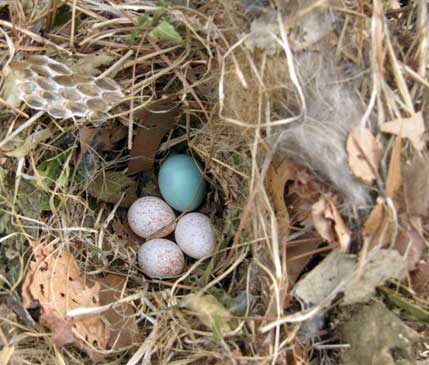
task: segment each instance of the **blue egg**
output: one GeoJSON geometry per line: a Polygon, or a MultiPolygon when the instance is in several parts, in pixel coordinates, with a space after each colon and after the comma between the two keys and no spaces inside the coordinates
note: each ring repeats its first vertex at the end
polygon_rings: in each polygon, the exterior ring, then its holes
{"type": "Polygon", "coordinates": [[[195,209],[200,205],[204,198],[206,191],[206,181],[204,180],[199,167],[192,157],[184,154],[178,154],[167,158],[160,168],[158,179],[159,189],[164,200],[172,207],[178,211],[190,211],[195,209]]]}

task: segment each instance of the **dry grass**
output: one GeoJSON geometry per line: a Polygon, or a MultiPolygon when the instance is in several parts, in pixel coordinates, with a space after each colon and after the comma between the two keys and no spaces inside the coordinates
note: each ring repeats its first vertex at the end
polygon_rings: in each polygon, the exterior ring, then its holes
{"type": "MultiPolygon", "coordinates": [[[[26,240],[50,242],[71,252],[88,278],[107,273],[115,273],[127,279],[128,287],[121,300],[132,304],[143,339],[123,349],[106,351],[106,364],[260,364],[307,363],[312,343],[302,343],[298,337],[299,322],[307,316],[285,317],[284,307],[289,303],[286,248],[291,242],[279,242],[276,216],[264,185],[266,173],[276,151],[276,139],[279,132],[302,121],[308,107],[303,80],[296,62],[300,53],[295,49],[289,32],[304,18],[329,1],[319,1],[300,7],[292,1],[279,1],[278,6],[288,9],[285,28],[272,35],[277,51],[273,57],[262,50],[251,51],[244,46],[250,27],[249,16],[244,16],[238,1],[195,1],[190,5],[160,5],[155,2],[115,2],[86,0],[40,1],[9,2],[8,10],[1,10],[1,59],[3,66],[11,59],[23,59],[33,54],[45,54],[58,59],[72,61],[101,52],[114,58],[110,65],[99,67],[102,73],[114,78],[122,87],[126,96],[114,110],[113,117],[97,129],[127,128],[127,137],[113,149],[98,153],[94,164],[85,160],[78,163],[79,131],[86,122],[81,120],[56,121],[41,114],[29,122],[22,114],[35,115],[28,109],[17,110],[2,99],[3,111],[0,126],[0,148],[18,146],[33,132],[49,128],[53,135],[35,146],[24,157],[12,158],[0,152],[0,173],[4,171],[0,218],[7,216],[13,229],[0,239],[4,251],[12,259],[0,269],[1,292],[4,298],[20,299],[20,289],[30,255],[26,240]],[[172,136],[161,145],[162,154],[185,140],[190,151],[204,161],[211,189],[205,209],[216,224],[219,244],[216,255],[208,261],[189,262],[186,272],[176,280],[150,280],[141,273],[136,264],[137,242],[124,228],[126,209],[97,202],[86,194],[86,186],[92,177],[105,170],[125,170],[140,109],[161,97],[184,106],[179,136],[172,136]],[[192,294],[212,294],[225,303],[229,301],[242,307],[233,317],[231,330],[218,339],[183,303],[183,297],[192,294]],[[74,151],[63,161],[61,177],[47,189],[50,210],[34,216],[25,215],[19,205],[29,181],[41,182],[36,167],[65,150],[74,151]],[[157,42],[148,37],[148,29],[136,29],[139,17],[146,13],[154,14],[154,18],[168,17],[184,39],[183,44],[157,42]],[[62,11],[68,14],[64,23],[55,26],[55,20],[62,11]],[[65,188],[57,182],[66,175],[69,181],[65,188]],[[90,172],[82,179],[82,165],[90,172]]],[[[335,1],[332,11],[337,18],[333,51],[337,62],[357,71],[352,74],[363,112],[359,124],[377,129],[386,120],[409,115],[422,108],[424,94],[429,86],[427,81],[428,21],[425,0],[419,0],[397,10],[387,10],[384,0],[347,1],[335,1]]],[[[15,364],[89,364],[90,360],[73,348],[57,349],[49,340],[49,333],[7,310],[1,310],[0,340],[3,344],[2,360],[15,364]]],[[[28,204],[36,204],[31,195],[28,204]]],[[[274,19],[281,22],[281,12],[274,19]]]]}

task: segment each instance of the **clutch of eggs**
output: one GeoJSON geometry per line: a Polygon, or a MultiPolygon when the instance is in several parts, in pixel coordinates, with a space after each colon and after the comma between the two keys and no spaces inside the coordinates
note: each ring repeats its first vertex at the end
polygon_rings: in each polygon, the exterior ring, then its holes
{"type": "Polygon", "coordinates": [[[107,111],[124,96],[119,85],[111,78],[98,78],[74,73],[67,65],[42,55],[32,56],[25,60],[12,62],[8,67],[8,71],[13,73],[19,92],[19,98],[28,106],[33,109],[45,111],[55,119],[64,119],[73,117],[86,118],[94,122],[108,119],[107,111]]]}
{"type": "Polygon", "coordinates": [[[147,275],[154,278],[166,278],[178,275],[183,272],[185,265],[183,253],[193,258],[198,259],[210,256],[215,248],[216,241],[214,232],[208,217],[200,213],[189,213],[180,218],[176,226],[176,217],[171,207],[160,198],[149,196],[137,199],[130,207],[127,216],[130,227],[139,237],[150,239],[140,246],[138,257],[139,264],[143,272],[147,275]],[[177,244],[169,240],[163,238],[174,232],[177,244]]]}

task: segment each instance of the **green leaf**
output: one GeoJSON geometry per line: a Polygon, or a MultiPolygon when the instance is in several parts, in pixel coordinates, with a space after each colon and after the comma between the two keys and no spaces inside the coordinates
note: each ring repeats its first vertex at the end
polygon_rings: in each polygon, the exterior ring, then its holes
{"type": "Polygon", "coordinates": [[[122,173],[117,171],[107,171],[99,174],[88,186],[87,190],[90,195],[99,200],[109,203],[116,204],[121,198],[123,193],[125,192],[124,198],[121,202],[120,206],[125,207],[129,207],[137,198],[136,189],[137,191],[137,186],[136,182],[122,173]]]}
{"type": "Polygon", "coordinates": [[[144,14],[144,15],[138,17],[137,22],[137,23],[136,27],[140,29],[141,29],[149,23],[152,19],[148,14],[144,14]]]}
{"type": "Polygon", "coordinates": [[[152,17],[151,17],[147,14],[145,14],[139,17],[138,18],[137,23],[135,29],[132,30],[130,34],[126,39],[126,42],[130,44],[135,44],[137,39],[137,37],[141,29],[142,29],[152,21],[152,17]]]}
{"type": "Polygon", "coordinates": [[[149,36],[156,40],[165,41],[169,41],[174,42],[179,44],[183,42],[183,38],[181,36],[176,30],[173,25],[166,20],[164,18],[149,34],[149,36]]]}
{"type": "Polygon", "coordinates": [[[71,151],[69,150],[61,153],[53,158],[44,161],[37,166],[37,171],[39,176],[41,177],[43,186],[41,187],[45,190],[49,189],[54,183],[61,188],[67,187],[70,170],[69,166],[64,167],[64,163],[70,155],[71,151]]]}

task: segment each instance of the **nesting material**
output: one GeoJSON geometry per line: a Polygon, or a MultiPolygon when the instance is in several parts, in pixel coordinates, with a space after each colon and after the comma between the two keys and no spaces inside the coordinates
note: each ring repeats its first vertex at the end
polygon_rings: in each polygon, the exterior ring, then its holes
{"type": "Polygon", "coordinates": [[[23,61],[12,62],[9,66],[9,70],[15,78],[19,92],[19,98],[32,109],[43,110],[56,119],[77,118],[87,118],[93,122],[109,118],[108,112],[112,107],[116,103],[124,96],[119,85],[113,80],[109,78],[98,78],[74,73],[68,66],[46,56],[32,56],[23,61]]]}
{"type": "MultiPolygon", "coordinates": [[[[265,51],[266,57],[260,58],[257,53],[250,62],[247,58],[239,59],[240,69],[247,83],[247,88],[241,83],[233,65],[225,74],[224,89],[225,96],[224,101],[223,116],[250,125],[257,120],[265,121],[269,125],[274,121],[296,118],[292,123],[288,123],[268,129],[268,140],[274,152],[284,155],[298,164],[304,166],[323,180],[331,185],[344,196],[347,206],[361,208],[366,207],[369,200],[367,191],[358,180],[353,177],[348,165],[346,146],[347,137],[352,128],[359,125],[363,112],[359,98],[352,83],[345,81],[351,77],[336,61],[333,47],[335,18],[328,8],[314,8],[309,16],[303,17],[296,25],[290,37],[293,59],[288,60],[283,49],[274,38],[273,33],[280,39],[280,33],[276,14],[267,13],[252,23],[251,33],[246,42],[246,47],[252,50],[256,49],[265,51]],[[305,30],[302,39],[296,35],[301,27],[305,30]],[[296,75],[299,82],[292,82],[292,72],[296,75]],[[297,91],[299,84],[305,104],[297,91]]],[[[297,9],[307,9],[300,3],[294,2],[297,9]]]]}
{"type": "Polygon", "coordinates": [[[363,114],[358,97],[350,86],[344,82],[345,76],[341,76],[331,56],[323,52],[305,52],[297,58],[297,67],[301,77],[306,103],[306,111],[302,118],[292,125],[284,127],[280,130],[276,144],[279,151],[304,166],[335,186],[335,188],[343,194],[348,204],[360,208],[366,207],[369,199],[366,189],[352,175],[348,165],[348,157],[346,149],[346,139],[351,129],[359,124],[363,114]]]}

